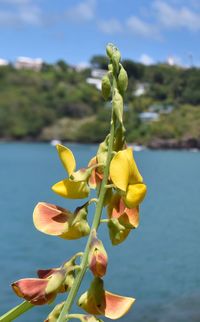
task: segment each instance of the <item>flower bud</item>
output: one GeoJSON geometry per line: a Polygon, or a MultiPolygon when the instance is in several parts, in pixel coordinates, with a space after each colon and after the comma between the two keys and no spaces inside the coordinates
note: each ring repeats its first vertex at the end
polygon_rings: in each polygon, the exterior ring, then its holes
{"type": "Polygon", "coordinates": [[[119,69],[119,65],[121,57],[119,50],[115,47],[113,49],[112,59],[111,57],[113,65],[113,66],[116,73],[118,74],[119,69]]]}
{"type": "Polygon", "coordinates": [[[123,99],[121,95],[117,89],[114,90],[113,105],[113,110],[117,119],[118,119],[120,123],[122,123],[123,107],[123,99]]]}
{"type": "Polygon", "coordinates": [[[94,230],[90,246],[89,257],[88,261],[90,270],[91,270],[94,276],[101,277],[105,275],[107,267],[107,263],[108,259],[107,254],[104,247],[102,241],[96,238],[96,233],[94,230]]]}
{"type": "Polygon", "coordinates": [[[106,47],[106,52],[109,58],[111,59],[112,58],[114,45],[112,43],[108,43],[108,45],[106,47]]]}
{"type": "Polygon", "coordinates": [[[123,95],[126,90],[128,86],[128,78],[126,70],[125,70],[121,64],[120,65],[120,71],[118,76],[117,85],[118,83],[118,88],[121,94],[123,95]]]}
{"type": "Polygon", "coordinates": [[[109,96],[110,98],[111,90],[111,86],[110,79],[107,73],[104,77],[103,75],[102,82],[102,94],[105,100],[108,100],[109,96]]]}
{"type": "Polygon", "coordinates": [[[100,143],[99,146],[97,153],[98,154],[99,154],[103,152],[108,152],[108,148],[109,142],[110,134],[108,134],[103,142],[100,143]]]}

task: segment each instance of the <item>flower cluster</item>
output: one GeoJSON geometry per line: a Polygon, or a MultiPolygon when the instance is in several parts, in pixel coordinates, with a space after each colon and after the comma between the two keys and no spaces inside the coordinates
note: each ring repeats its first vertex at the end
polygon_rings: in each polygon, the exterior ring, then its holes
{"type": "Polygon", "coordinates": [[[98,238],[97,231],[100,224],[106,222],[112,244],[116,245],[124,241],[132,230],[139,226],[139,208],[146,194],[146,186],[135,162],[132,149],[126,145],[123,121],[123,96],[128,84],[127,74],[120,62],[120,53],[114,45],[107,45],[107,54],[110,60],[109,70],[102,80],[102,94],[107,101],[112,95],[112,106],[111,131],[104,141],[100,144],[96,154],[88,163],[85,168],[76,169],[76,161],[72,151],[67,147],[60,144],[56,146],[59,158],[67,173],[67,177],[52,186],[52,190],[61,197],[72,199],[84,199],[89,197],[91,189],[95,189],[98,197],[89,199],[74,210],[69,210],[47,202],[39,202],[36,206],[33,213],[33,221],[36,228],[43,233],[67,240],[77,239],[88,236],[88,241],[84,252],[76,254],[59,268],[38,271],[38,278],[26,278],[15,282],[11,285],[16,294],[34,305],[50,304],[58,294],[69,291],[69,296],[66,301],[57,305],[45,320],[50,322],[57,321],[61,322],[71,318],[90,322],[101,321],[97,316],[102,315],[111,319],[118,319],[128,312],[136,299],[118,295],[105,290],[103,278],[106,273],[108,262],[108,256],[102,241],[98,238]],[[78,301],[78,305],[89,314],[70,314],[69,311],[79,286],[87,268],[91,271],[93,278],[87,291],[81,295],[78,301]],[[88,209],[92,203],[96,203],[96,209],[91,227],[88,221],[88,209]],[[103,206],[107,208],[107,218],[101,219],[103,206]],[[80,265],[75,261],[80,257],[80,265]]]}

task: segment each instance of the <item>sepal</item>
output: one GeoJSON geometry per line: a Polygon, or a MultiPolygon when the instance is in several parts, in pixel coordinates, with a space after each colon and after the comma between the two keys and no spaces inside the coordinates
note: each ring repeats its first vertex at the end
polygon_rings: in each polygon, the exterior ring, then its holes
{"type": "Polygon", "coordinates": [[[61,303],[56,305],[49,315],[48,316],[46,320],[43,322],[57,322],[58,319],[63,308],[65,302],[63,302],[61,303]]]}
{"type": "Polygon", "coordinates": [[[126,228],[124,225],[120,224],[119,220],[116,218],[111,218],[108,222],[108,226],[110,239],[113,245],[117,245],[123,242],[127,237],[130,232],[130,229],[126,228]]]}

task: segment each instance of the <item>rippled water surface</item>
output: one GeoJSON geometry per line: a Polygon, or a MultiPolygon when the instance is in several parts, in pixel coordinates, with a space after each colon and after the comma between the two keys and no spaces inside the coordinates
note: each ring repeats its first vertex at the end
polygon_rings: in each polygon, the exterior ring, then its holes
{"type": "MultiPolygon", "coordinates": [[[[111,291],[136,298],[136,302],[132,310],[122,321],[127,322],[200,322],[200,153],[195,153],[184,151],[145,151],[134,153],[139,167],[148,186],[148,195],[141,208],[140,225],[138,229],[132,232],[124,243],[116,247],[112,247],[109,240],[106,227],[100,227],[100,235],[105,241],[105,246],[109,255],[109,264],[108,273],[105,279],[106,288],[111,291]]],[[[12,281],[25,277],[34,277],[35,271],[39,268],[46,268],[58,266],[75,252],[83,249],[87,239],[76,241],[66,241],[45,235],[37,231],[32,224],[32,211],[38,201],[46,201],[73,209],[78,204],[74,201],[69,201],[54,195],[50,188],[52,184],[65,177],[65,172],[60,163],[55,149],[47,144],[0,144],[0,198],[1,220],[0,249],[0,314],[21,302],[12,292],[9,285],[12,281]]],[[[69,145],[73,150],[78,162],[78,166],[85,166],[89,159],[96,153],[96,145],[69,145]]],[[[31,310],[25,316],[18,318],[18,321],[29,322],[43,321],[50,309],[49,307],[39,307],[31,310]]],[[[82,290],[86,289],[92,275],[88,274],[82,286],[82,290]]],[[[93,208],[90,215],[92,219],[93,208]]]]}

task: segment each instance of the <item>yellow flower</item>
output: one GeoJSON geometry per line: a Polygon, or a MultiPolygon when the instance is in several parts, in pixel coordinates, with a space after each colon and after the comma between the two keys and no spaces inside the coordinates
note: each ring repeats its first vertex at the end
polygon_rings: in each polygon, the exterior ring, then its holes
{"type": "Polygon", "coordinates": [[[89,195],[89,187],[86,181],[87,180],[76,180],[70,179],[70,175],[72,178],[76,167],[76,162],[73,154],[71,150],[66,147],[62,145],[58,144],[56,147],[61,161],[64,167],[68,174],[69,178],[63,179],[65,180],[60,181],[52,186],[52,190],[59,195],[66,198],[76,199],[80,199],[85,198],[89,195]]]}
{"type": "Polygon", "coordinates": [[[116,187],[122,191],[123,198],[125,203],[129,208],[133,208],[138,206],[143,200],[146,194],[147,189],[145,184],[143,183],[143,179],[139,171],[135,162],[131,148],[127,148],[116,153],[111,162],[110,167],[110,176],[112,181],[116,187]]]}

